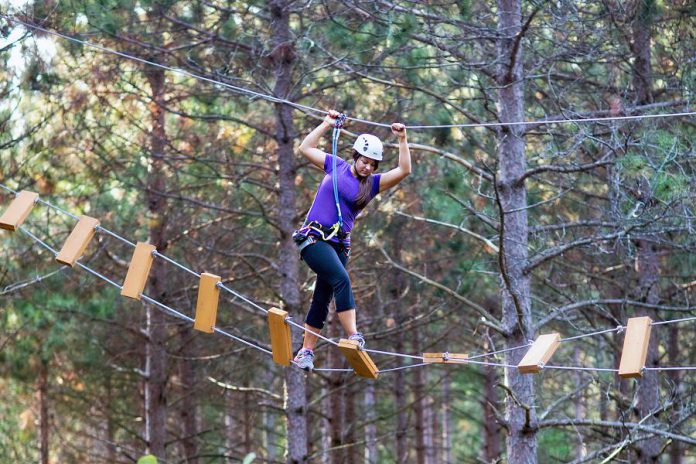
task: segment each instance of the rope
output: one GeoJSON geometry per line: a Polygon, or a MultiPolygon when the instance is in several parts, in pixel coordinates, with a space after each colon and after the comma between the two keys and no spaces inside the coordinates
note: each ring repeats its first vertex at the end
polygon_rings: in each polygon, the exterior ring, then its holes
{"type": "Polygon", "coordinates": [[[477,358],[492,356],[498,354],[507,352],[517,350],[524,348],[526,348],[532,345],[532,343],[530,343],[523,345],[495,351],[494,351],[468,357],[468,360],[479,359],[477,358]]]}
{"type": "Polygon", "coordinates": [[[342,214],[339,202],[338,187],[338,177],[336,173],[338,154],[338,139],[346,118],[345,114],[341,113],[336,119],[332,133],[332,179],[334,198],[337,211],[339,231],[342,231],[343,225],[343,221],[342,214]]]}
{"type": "Polygon", "coordinates": [[[136,244],[135,244],[128,240],[120,236],[101,226],[97,226],[96,229],[98,232],[102,232],[107,234],[115,238],[132,247],[136,247],[136,244]]]}
{"type": "Polygon", "coordinates": [[[0,184],[0,188],[1,188],[13,194],[13,195],[17,195],[18,192],[2,184],[0,184]]]}
{"type": "MultiPolygon", "coordinates": [[[[236,86],[200,75],[186,70],[165,65],[89,42],[55,31],[47,29],[37,25],[31,24],[12,16],[0,13],[0,16],[34,30],[39,31],[96,49],[103,52],[166,70],[226,88],[236,93],[253,97],[257,97],[275,103],[279,103],[312,113],[328,114],[327,111],[304,105],[280,98],[236,86]]],[[[531,125],[597,122],[620,121],[677,117],[687,117],[696,115],[696,112],[681,112],[677,113],[650,114],[606,117],[554,119],[530,121],[498,122],[469,123],[463,124],[429,125],[407,125],[408,129],[474,128],[522,126],[531,125]]],[[[391,125],[353,117],[349,117],[345,119],[378,127],[389,127],[391,125]]]]}
{"type": "Polygon", "coordinates": [[[696,317],[689,317],[685,318],[671,320],[659,321],[650,323],[653,326],[664,325],[671,324],[696,320],[696,317]]]}
{"type": "MultiPolygon", "coordinates": [[[[150,297],[141,292],[141,298],[150,303],[181,319],[191,323],[195,322],[194,319],[150,297]]],[[[214,331],[265,353],[272,355],[272,352],[231,334],[219,328],[214,328],[214,331]]],[[[116,283],[103,275],[78,261],[76,265],[95,276],[107,282],[118,289],[122,289],[122,286],[116,283]]],[[[24,233],[42,246],[50,251],[55,255],[59,254],[52,247],[22,226],[18,228],[24,233]]]]}
{"type": "Polygon", "coordinates": [[[575,340],[587,337],[590,337],[606,333],[615,332],[619,332],[623,331],[625,327],[620,325],[612,329],[608,329],[599,331],[575,336],[561,339],[560,341],[563,342],[575,340]]]}
{"type": "Polygon", "coordinates": [[[400,357],[412,359],[421,360],[425,359],[421,356],[405,354],[387,351],[383,351],[371,349],[363,349],[361,350],[369,353],[385,355],[390,356],[400,357]]]}
{"type": "Polygon", "coordinates": [[[682,366],[684,367],[676,366],[667,366],[663,367],[645,367],[644,370],[649,371],[673,371],[686,370],[684,371],[696,370],[696,366],[682,366]]]}
{"type": "Polygon", "coordinates": [[[548,366],[544,365],[543,368],[544,369],[569,370],[582,371],[610,372],[618,372],[618,369],[608,368],[600,368],[584,367],[562,366],[551,366],[553,365],[548,366]]]}

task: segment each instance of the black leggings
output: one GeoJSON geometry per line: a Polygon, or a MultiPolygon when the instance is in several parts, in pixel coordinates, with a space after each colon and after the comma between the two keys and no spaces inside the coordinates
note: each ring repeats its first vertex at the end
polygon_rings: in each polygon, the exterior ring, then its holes
{"type": "Polygon", "coordinates": [[[356,308],[349,276],[345,266],[348,260],[348,253],[342,245],[335,243],[318,240],[317,242],[304,248],[301,253],[302,258],[317,275],[317,280],[309,312],[305,320],[307,324],[318,329],[323,328],[328,312],[330,302],[335,293],[337,313],[356,308]]]}

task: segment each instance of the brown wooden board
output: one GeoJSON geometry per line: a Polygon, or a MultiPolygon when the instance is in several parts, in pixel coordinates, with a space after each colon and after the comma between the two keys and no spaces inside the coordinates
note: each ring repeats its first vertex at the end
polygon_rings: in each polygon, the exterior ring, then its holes
{"type": "Polygon", "coordinates": [[[89,243],[96,233],[96,227],[99,226],[99,220],[88,216],[81,216],[79,220],[66,240],[55,260],[61,263],[73,267],[78,259],[82,256],[89,243]]]}
{"type": "Polygon", "coordinates": [[[538,336],[523,358],[517,366],[519,372],[525,374],[532,374],[540,372],[544,364],[546,364],[558,347],[560,343],[560,334],[556,333],[551,333],[538,336]]]}
{"type": "Polygon", "coordinates": [[[219,276],[207,273],[201,274],[195,316],[194,329],[200,331],[207,333],[213,333],[216,322],[217,311],[218,307],[220,290],[216,285],[222,280],[219,276]]]}
{"type": "Polygon", "coordinates": [[[25,220],[31,211],[39,195],[37,193],[26,191],[20,191],[16,196],[6,211],[0,217],[0,228],[11,231],[15,231],[25,220]]]}
{"type": "Polygon", "coordinates": [[[271,308],[268,313],[268,322],[274,362],[288,367],[292,358],[291,335],[291,331],[289,326],[286,321],[288,313],[277,308],[271,308]]]}
{"type": "Polygon", "coordinates": [[[630,318],[627,323],[621,359],[619,369],[619,376],[622,378],[633,378],[642,377],[642,370],[645,365],[650,339],[652,319],[646,316],[644,317],[630,318]]]}
{"type": "Polygon", "coordinates": [[[454,353],[423,353],[423,363],[440,363],[461,364],[466,363],[468,359],[468,354],[454,353]]]}
{"type": "Polygon", "coordinates": [[[357,341],[345,339],[341,339],[339,343],[339,349],[348,361],[356,373],[358,375],[367,378],[376,379],[378,375],[378,369],[366,351],[359,350],[357,341]]]}
{"type": "Polygon", "coordinates": [[[123,286],[121,291],[121,295],[138,300],[140,300],[140,294],[144,291],[154,258],[153,253],[156,247],[146,243],[138,242],[134,251],[123,286]]]}

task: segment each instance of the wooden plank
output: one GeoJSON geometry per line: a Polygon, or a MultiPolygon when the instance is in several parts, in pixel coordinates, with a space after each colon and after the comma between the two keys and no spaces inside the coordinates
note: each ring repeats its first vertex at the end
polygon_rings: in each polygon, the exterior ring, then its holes
{"type": "Polygon", "coordinates": [[[351,365],[357,375],[367,378],[376,379],[378,375],[378,369],[366,351],[359,350],[359,343],[355,340],[341,339],[338,344],[339,349],[351,365]]]}
{"type": "Polygon", "coordinates": [[[291,331],[289,326],[286,321],[288,313],[277,308],[270,308],[268,315],[268,322],[272,348],[273,357],[273,361],[284,366],[289,366],[292,358],[291,335],[291,331]]]}
{"type": "Polygon", "coordinates": [[[468,362],[468,354],[454,353],[450,353],[447,352],[443,353],[423,353],[423,363],[439,363],[462,364],[468,362]]]}
{"type": "Polygon", "coordinates": [[[0,228],[11,231],[15,231],[25,220],[31,211],[35,203],[39,196],[37,193],[26,191],[20,191],[16,196],[6,211],[0,217],[0,228]]]}
{"type": "Polygon", "coordinates": [[[217,285],[221,280],[219,276],[207,273],[201,274],[195,317],[194,329],[208,333],[213,333],[216,322],[217,311],[220,291],[217,285]]]}
{"type": "Polygon", "coordinates": [[[556,333],[540,335],[534,342],[523,358],[517,366],[519,372],[523,374],[534,374],[539,372],[552,356],[560,344],[560,334],[556,333]]]}
{"type": "Polygon", "coordinates": [[[121,295],[138,300],[140,300],[140,294],[144,291],[154,258],[153,253],[157,247],[143,242],[138,242],[131,259],[127,274],[122,287],[121,295]]]}
{"type": "Polygon", "coordinates": [[[96,232],[96,228],[99,224],[99,220],[88,216],[81,216],[78,222],[70,234],[56,258],[57,262],[73,267],[78,259],[82,256],[92,238],[96,232]]]}
{"type": "Polygon", "coordinates": [[[622,378],[633,378],[642,377],[642,370],[645,366],[648,350],[650,338],[652,319],[646,316],[628,319],[619,370],[619,376],[622,378]]]}

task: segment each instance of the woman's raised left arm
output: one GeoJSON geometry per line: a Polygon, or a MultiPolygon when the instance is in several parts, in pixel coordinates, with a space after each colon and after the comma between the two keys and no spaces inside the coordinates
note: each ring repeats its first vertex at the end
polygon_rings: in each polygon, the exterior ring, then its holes
{"type": "Polygon", "coordinates": [[[406,128],[404,124],[394,122],[391,126],[392,133],[397,136],[399,148],[399,161],[397,167],[385,173],[380,176],[379,192],[382,192],[397,185],[411,173],[411,157],[406,135],[406,128]]]}

